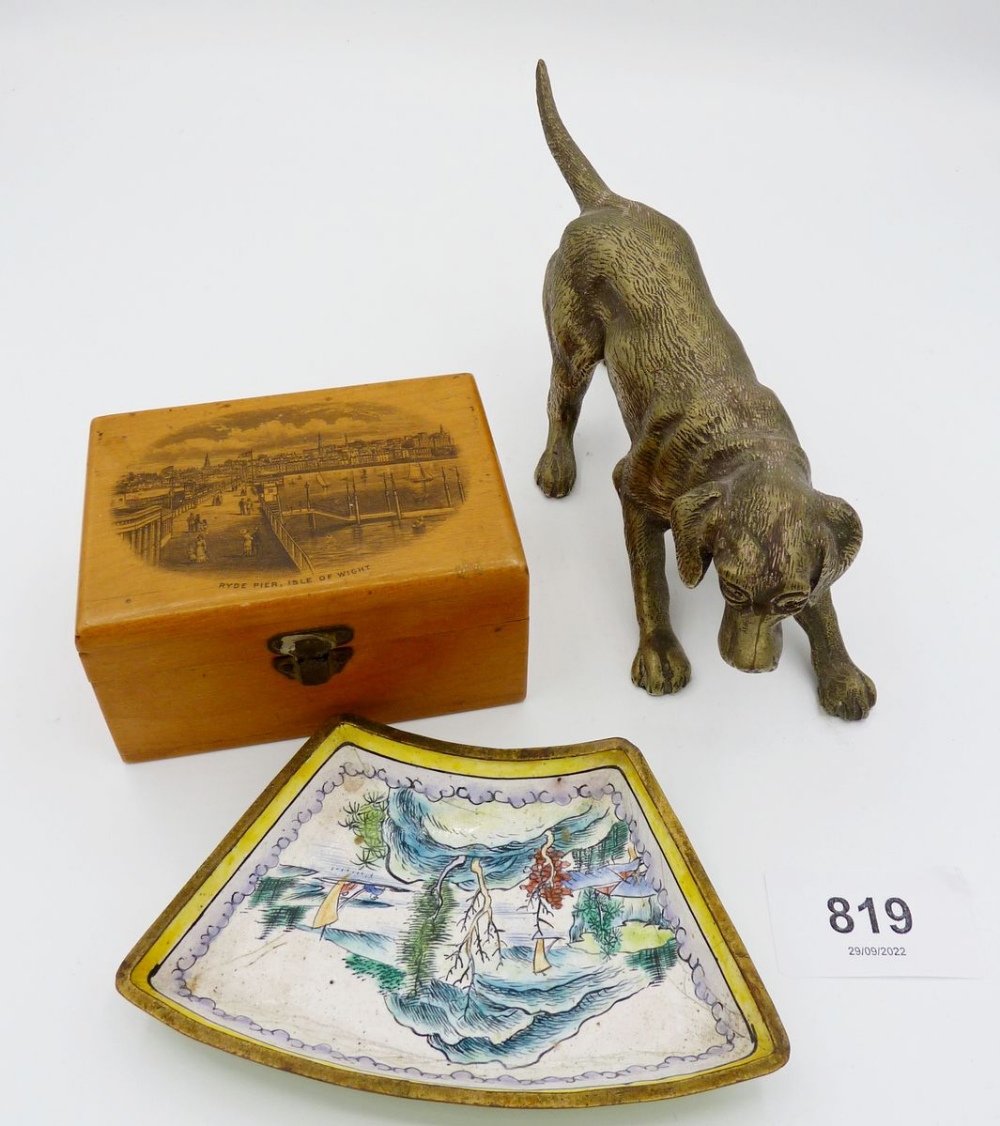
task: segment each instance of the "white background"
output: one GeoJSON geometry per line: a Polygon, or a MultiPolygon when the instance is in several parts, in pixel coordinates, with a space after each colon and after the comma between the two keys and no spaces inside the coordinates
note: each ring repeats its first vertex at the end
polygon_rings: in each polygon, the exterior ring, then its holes
{"type": "MultiPolygon", "coordinates": [[[[989,1123],[998,1120],[997,1045],[997,560],[997,314],[1000,296],[1000,10],[993,0],[552,3],[68,2],[0,2],[0,369],[5,380],[2,789],[5,797],[1,1105],[6,1122],[470,1123],[510,1113],[396,1100],[317,1084],[236,1059],[181,1037],[120,1000],[112,985],[118,961],[297,746],[277,744],[132,767],[121,765],[72,647],[75,588],[88,419],[99,414],[463,370],[477,374],[533,574],[529,697],[523,705],[410,723],[410,729],[445,739],[498,746],[547,745],[621,734],[644,749],[770,990],[793,1044],[789,1066],[762,1080],[670,1103],[574,1112],[574,1121],[697,1124],[989,1123]],[[627,565],[610,474],[626,440],[603,374],[586,402],[578,440],[580,479],[571,499],[545,501],[531,479],[543,443],[548,354],[538,297],[545,260],[576,208],[544,145],[533,104],[533,65],[544,55],[568,126],[613,188],[667,211],[691,231],[718,301],[795,422],[820,488],[851,500],[866,523],[865,547],[835,592],[849,648],[879,685],[879,705],[864,724],[846,725],[819,712],[802,635],[789,627],[780,669],[750,678],[723,664],[715,645],[722,600],[712,575],[693,593],[674,580],[675,623],[694,665],[694,680],[678,698],[649,699],[628,680],[635,638],[627,565]],[[974,890],[988,977],[975,980],[839,980],[785,978],[774,959],[763,873],[784,863],[858,871],[887,867],[955,867],[974,890]]],[[[950,925],[934,919],[946,958],[950,925]]]]}

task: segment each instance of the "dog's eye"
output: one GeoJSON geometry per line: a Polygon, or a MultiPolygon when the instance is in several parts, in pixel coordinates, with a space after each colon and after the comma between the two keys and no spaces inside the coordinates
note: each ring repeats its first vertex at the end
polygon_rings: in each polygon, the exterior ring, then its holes
{"type": "Polygon", "coordinates": [[[748,605],[751,601],[750,595],[745,591],[724,579],[720,579],[720,587],[724,597],[731,605],[739,607],[748,605]]]}
{"type": "Polygon", "coordinates": [[[785,614],[795,614],[801,611],[805,606],[808,600],[808,593],[794,592],[783,595],[776,600],[774,604],[775,609],[780,613],[785,614]]]}

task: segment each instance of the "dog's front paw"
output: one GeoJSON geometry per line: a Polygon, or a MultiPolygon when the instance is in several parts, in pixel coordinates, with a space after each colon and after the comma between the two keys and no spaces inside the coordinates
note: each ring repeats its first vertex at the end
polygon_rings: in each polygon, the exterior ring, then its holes
{"type": "Polygon", "coordinates": [[[559,498],[566,496],[574,487],[576,476],[576,463],[572,448],[547,449],[539,461],[535,473],[535,480],[540,489],[548,498],[559,498]]]}
{"type": "Polygon", "coordinates": [[[668,636],[656,635],[641,641],[632,666],[632,679],[634,684],[655,696],[676,693],[690,681],[691,667],[682,647],[674,635],[668,636]]]}
{"type": "Polygon", "coordinates": [[[853,664],[838,664],[825,671],[820,680],[818,693],[821,705],[827,713],[845,720],[859,720],[865,718],[876,702],[877,696],[874,684],[870,678],[853,664]]]}

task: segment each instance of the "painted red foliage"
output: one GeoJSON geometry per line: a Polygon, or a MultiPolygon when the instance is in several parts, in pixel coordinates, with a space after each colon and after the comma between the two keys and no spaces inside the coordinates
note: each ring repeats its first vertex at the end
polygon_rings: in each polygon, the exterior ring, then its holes
{"type": "Polygon", "coordinates": [[[527,880],[522,886],[530,901],[537,897],[554,910],[559,909],[565,898],[573,895],[568,886],[568,864],[564,854],[554,849],[546,851],[540,849],[535,853],[534,861],[527,880]]]}

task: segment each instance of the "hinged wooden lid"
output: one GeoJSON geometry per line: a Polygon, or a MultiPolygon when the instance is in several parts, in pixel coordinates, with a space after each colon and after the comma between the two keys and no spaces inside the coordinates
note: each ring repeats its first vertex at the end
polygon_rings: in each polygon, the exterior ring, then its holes
{"type": "Polygon", "coordinates": [[[344,595],[356,606],[359,594],[381,588],[386,599],[416,581],[445,581],[485,571],[525,571],[523,553],[475,384],[471,375],[454,375],[101,417],[92,423],[77,618],[80,648],[134,643],[142,634],[193,628],[208,615],[239,610],[241,616],[305,627],[319,594],[333,611],[344,595]]]}

